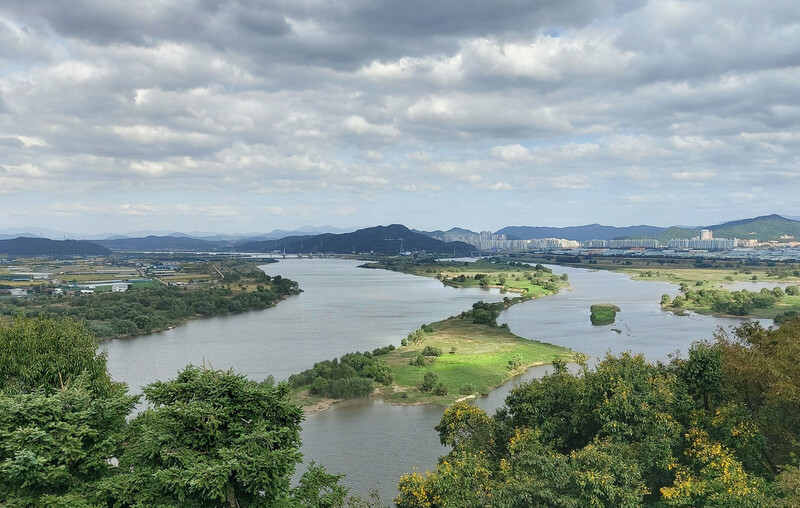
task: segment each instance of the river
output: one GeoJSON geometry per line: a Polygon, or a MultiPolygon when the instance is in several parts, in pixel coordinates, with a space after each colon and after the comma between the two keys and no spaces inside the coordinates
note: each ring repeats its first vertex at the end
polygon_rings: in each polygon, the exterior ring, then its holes
{"type": "MultiPolygon", "coordinates": [[[[113,379],[127,382],[133,392],[156,379],[168,379],[188,363],[208,362],[215,368],[231,368],[259,380],[271,374],[280,380],[311,366],[314,362],[399,342],[405,335],[422,325],[466,310],[477,300],[496,301],[505,296],[497,290],[450,288],[433,279],[380,270],[358,269],[359,262],[347,260],[287,259],[263,267],[267,273],[297,280],[304,292],[263,311],[193,321],[172,330],[101,344],[108,352],[108,365],[113,379]]],[[[677,350],[685,352],[694,340],[709,338],[718,327],[729,328],[740,320],[697,315],[677,316],[659,310],[661,294],[677,295],[677,286],[662,282],[632,281],[624,274],[553,266],[555,273],[567,273],[572,287],[556,295],[523,303],[504,311],[498,321],[508,323],[512,331],[521,336],[567,346],[596,358],[626,350],[644,353],[649,360],[668,360],[668,355],[677,350]],[[614,303],[621,308],[614,326],[592,327],[588,317],[591,303],[614,303]]],[[[434,428],[445,409],[439,406],[393,406],[375,398],[335,403],[330,410],[306,417],[302,434],[304,461],[316,461],[330,471],[347,475],[343,482],[354,494],[365,495],[370,487],[377,486],[386,502],[396,494],[396,482],[403,473],[432,468],[446,449],[439,444],[434,428]]],[[[475,403],[491,413],[501,405],[512,387],[547,371],[545,366],[530,370],[475,403]]]]}

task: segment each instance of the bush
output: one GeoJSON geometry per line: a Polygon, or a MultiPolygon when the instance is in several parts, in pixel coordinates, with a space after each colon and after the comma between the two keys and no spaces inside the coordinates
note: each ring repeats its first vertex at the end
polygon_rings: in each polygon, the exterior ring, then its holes
{"type": "Polygon", "coordinates": [[[441,382],[439,382],[435,387],[433,390],[433,393],[438,396],[444,396],[448,394],[448,391],[446,386],[441,382]]]}
{"type": "Polygon", "coordinates": [[[438,348],[428,345],[422,350],[421,355],[424,356],[433,357],[437,357],[442,356],[442,350],[438,348]]]}
{"type": "Polygon", "coordinates": [[[476,387],[472,384],[470,383],[465,385],[460,388],[459,393],[463,395],[469,395],[474,393],[477,391],[476,387]]]}
{"type": "Polygon", "coordinates": [[[419,366],[424,366],[425,364],[425,360],[423,356],[422,355],[418,355],[415,359],[410,360],[410,365],[419,366]]]}
{"type": "Polygon", "coordinates": [[[433,390],[436,386],[439,381],[437,374],[431,371],[427,371],[424,376],[422,384],[420,387],[421,391],[429,392],[433,390]]]}

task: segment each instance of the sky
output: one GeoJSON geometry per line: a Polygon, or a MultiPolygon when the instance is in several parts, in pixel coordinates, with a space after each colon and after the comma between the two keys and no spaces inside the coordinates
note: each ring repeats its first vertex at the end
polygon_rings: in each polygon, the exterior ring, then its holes
{"type": "Polygon", "coordinates": [[[593,223],[613,225],[706,225],[765,214],[800,215],[800,6],[797,0],[569,0],[271,0],[74,0],[70,1],[4,0],[0,4],[0,228],[37,227],[87,233],[165,230],[234,233],[291,229],[310,224],[352,228],[400,222],[414,228],[494,230],[510,225],[562,226],[593,223]]]}

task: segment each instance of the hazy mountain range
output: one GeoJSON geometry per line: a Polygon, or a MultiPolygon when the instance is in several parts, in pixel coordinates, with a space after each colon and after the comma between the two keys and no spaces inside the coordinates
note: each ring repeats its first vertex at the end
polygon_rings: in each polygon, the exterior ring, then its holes
{"type": "MultiPolygon", "coordinates": [[[[467,229],[455,228],[445,231],[417,231],[396,224],[360,229],[356,231],[325,226],[317,228],[309,226],[293,231],[282,230],[246,235],[226,235],[206,233],[189,234],[174,232],[136,237],[108,234],[105,238],[77,242],[73,240],[57,241],[59,232],[37,228],[0,230],[0,253],[19,255],[62,254],[101,254],[110,251],[197,251],[220,252],[228,251],[255,252],[285,251],[289,253],[308,253],[331,252],[337,253],[370,252],[389,254],[412,251],[465,254],[475,248],[463,242],[443,242],[446,233],[464,235],[477,233],[467,229]],[[56,237],[52,239],[34,238],[46,233],[56,237]],[[36,242],[31,240],[49,240],[36,242]]],[[[700,229],[711,229],[716,237],[735,238],[752,238],[762,241],[776,240],[789,235],[800,240],[800,221],[773,214],[696,228],[677,226],[667,228],[647,225],[618,227],[595,224],[566,227],[511,226],[498,230],[496,234],[505,234],[509,239],[562,238],[579,241],[594,239],[637,238],[656,238],[664,242],[670,239],[696,236],[700,229]]]]}

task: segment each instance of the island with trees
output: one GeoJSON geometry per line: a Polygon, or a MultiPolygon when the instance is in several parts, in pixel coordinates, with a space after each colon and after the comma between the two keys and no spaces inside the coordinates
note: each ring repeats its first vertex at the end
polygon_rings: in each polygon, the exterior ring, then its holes
{"type": "Polygon", "coordinates": [[[316,363],[312,368],[289,377],[288,383],[294,388],[294,400],[310,411],[325,409],[335,400],[381,395],[387,402],[397,404],[423,404],[430,403],[447,404],[485,394],[534,365],[548,364],[555,361],[577,362],[583,356],[567,348],[519,337],[509,331],[507,325],[498,325],[497,318],[502,310],[524,299],[518,297],[495,303],[476,302],[470,310],[441,321],[425,325],[403,338],[399,347],[391,345],[368,352],[351,353],[336,359],[316,363]]]}
{"type": "Polygon", "coordinates": [[[520,337],[510,332],[507,325],[496,323],[500,312],[512,305],[553,294],[568,285],[567,277],[553,274],[551,270],[543,266],[489,259],[473,263],[457,261],[392,257],[364,264],[362,268],[383,269],[436,278],[445,284],[457,287],[497,287],[519,295],[496,303],[477,302],[460,314],[422,327],[402,339],[399,348],[392,345],[365,352],[357,352],[317,363],[310,369],[289,377],[294,399],[310,412],[327,409],[334,401],[377,395],[391,403],[400,404],[449,403],[487,393],[534,365],[549,364],[555,359],[573,362],[582,355],[569,349],[520,337]]]}
{"type": "Polygon", "coordinates": [[[778,286],[772,289],[764,288],[757,292],[745,290],[734,291],[718,288],[708,288],[692,289],[682,286],[683,292],[671,299],[666,295],[662,296],[662,308],[678,313],[689,311],[706,314],[764,318],[772,319],[779,322],[797,315],[800,311],[800,286],[790,285],[784,289],[778,286]]]}
{"type": "Polygon", "coordinates": [[[617,312],[621,312],[618,306],[611,304],[596,304],[590,306],[590,319],[593,326],[603,326],[611,324],[615,322],[617,312]]]}

